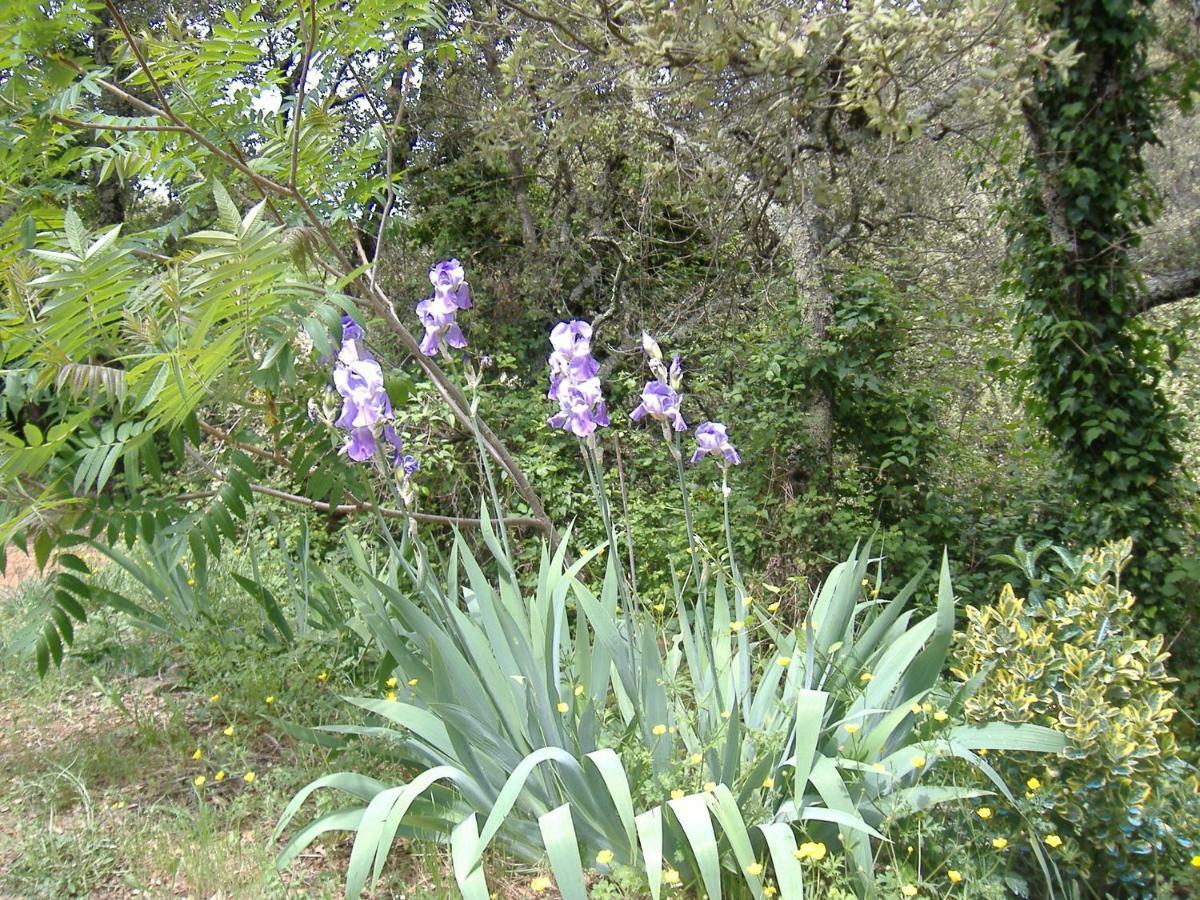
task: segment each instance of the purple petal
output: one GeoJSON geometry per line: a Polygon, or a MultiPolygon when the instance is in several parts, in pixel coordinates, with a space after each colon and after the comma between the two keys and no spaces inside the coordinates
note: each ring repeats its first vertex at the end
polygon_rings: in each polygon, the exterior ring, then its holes
{"type": "Polygon", "coordinates": [[[370,428],[355,428],[351,432],[348,440],[343,449],[351,459],[360,462],[370,459],[376,450],[376,443],[374,435],[370,428]]]}

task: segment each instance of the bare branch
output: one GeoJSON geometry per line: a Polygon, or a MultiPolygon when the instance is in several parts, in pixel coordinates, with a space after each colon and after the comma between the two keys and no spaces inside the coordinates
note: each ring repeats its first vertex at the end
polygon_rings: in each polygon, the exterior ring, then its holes
{"type": "MultiPolygon", "coordinates": [[[[375,512],[387,518],[397,518],[438,525],[479,527],[483,522],[478,518],[447,516],[423,513],[387,507],[378,507],[365,502],[333,506],[329,503],[290,493],[252,482],[249,487],[252,492],[291,503],[308,507],[322,513],[347,516],[375,512]]],[[[510,516],[503,519],[505,524],[521,527],[542,529],[542,524],[538,519],[524,516],[510,516]]],[[[206,499],[216,496],[217,491],[199,491],[177,495],[173,498],[178,502],[206,499]]]]}
{"type": "Polygon", "coordinates": [[[1157,307],[1200,296],[1200,268],[1172,272],[1156,276],[1149,276],[1145,279],[1146,291],[1137,299],[1137,312],[1145,312],[1157,307]]]}
{"type": "Polygon", "coordinates": [[[310,2],[311,18],[304,29],[305,17],[304,0],[298,0],[299,10],[299,22],[306,32],[305,49],[300,69],[299,82],[292,115],[292,137],[290,153],[290,166],[289,187],[296,191],[302,109],[305,97],[308,72],[314,48],[317,21],[316,2],[310,2]]]}
{"type": "Polygon", "coordinates": [[[584,50],[598,54],[602,51],[598,47],[582,38],[578,33],[565,23],[558,19],[534,11],[511,0],[498,0],[502,5],[525,17],[548,25],[556,31],[560,32],[574,44],[576,49],[584,50]]]}

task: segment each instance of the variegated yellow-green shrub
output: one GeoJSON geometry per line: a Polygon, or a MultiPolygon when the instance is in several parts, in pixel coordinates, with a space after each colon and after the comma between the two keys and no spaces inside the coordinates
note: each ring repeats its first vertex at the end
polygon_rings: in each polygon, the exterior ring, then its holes
{"type": "Polygon", "coordinates": [[[1106,889],[1124,895],[1186,870],[1200,827],[1196,771],[1181,758],[1171,727],[1176,708],[1161,635],[1145,639],[1136,633],[1131,612],[1136,598],[1121,586],[1120,574],[1130,557],[1132,543],[1126,539],[1089,552],[1081,558],[1075,587],[1046,593],[1044,600],[1022,599],[1006,584],[996,605],[966,609],[966,624],[956,643],[954,673],[965,681],[987,673],[964,707],[967,720],[1034,723],[1052,727],[1066,736],[1070,745],[1057,761],[1014,754],[995,761],[1007,781],[1025,786],[1026,810],[1042,835],[1050,836],[1063,874],[1081,880],[1102,895],[1106,889]]]}

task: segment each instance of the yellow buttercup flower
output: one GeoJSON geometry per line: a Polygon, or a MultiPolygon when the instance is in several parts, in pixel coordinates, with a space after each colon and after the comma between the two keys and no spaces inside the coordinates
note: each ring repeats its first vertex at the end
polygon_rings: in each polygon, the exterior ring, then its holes
{"type": "Polygon", "coordinates": [[[910,761],[912,766],[916,768],[921,768],[925,766],[927,762],[927,758],[923,755],[917,755],[912,757],[910,761]]]}
{"type": "Polygon", "coordinates": [[[762,787],[766,789],[772,788],[774,785],[774,779],[769,776],[764,779],[762,783],[762,787]]]}
{"type": "Polygon", "coordinates": [[[901,889],[901,893],[906,897],[915,897],[918,893],[918,888],[912,884],[904,884],[901,889]]]}
{"type": "Polygon", "coordinates": [[[584,687],[581,685],[579,685],[574,688],[574,696],[579,697],[584,694],[584,687]]]}
{"type": "Polygon", "coordinates": [[[410,688],[418,685],[419,681],[417,678],[410,678],[406,683],[410,688]]]}
{"type": "Polygon", "coordinates": [[[977,815],[982,819],[987,820],[991,818],[993,814],[993,812],[991,808],[985,806],[979,808],[977,811],[977,815]]]}
{"type": "Polygon", "coordinates": [[[777,663],[782,667],[786,667],[790,666],[792,659],[788,656],[782,656],[778,658],[777,663]]]}
{"type": "Polygon", "coordinates": [[[220,770],[214,775],[214,780],[218,782],[223,781],[226,777],[226,773],[224,770],[220,770]]]}
{"type": "Polygon", "coordinates": [[[1057,848],[1061,846],[1063,842],[1061,838],[1056,834],[1050,834],[1045,837],[1044,841],[1046,845],[1052,848],[1057,848]]]}
{"type": "Polygon", "coordinates": [[[665,612],[666,607],[665,603],[657,603],[659,604],[654,604],[653,608],[656,612],[661,614],[665,612]]]}
{"type": "Polygon", "coordinates": [[[386,686],[391,689],[397,688],[398,684],[398,679],[394,676],[393,676],[386,680],[386,686]]]}
{"type": "Polygon", "coordinates": [[[209,697],[209,703],[215,703],[219,701],[220,697],[220,693],[215,693],[209,697]]]}
{"type": "Polygon", "coordinates": [[[1026,781],[1027,785],[1030,790],[1036,790],[1041,787],[1041,783],[1039,779],[1035,777],[1031,777],[1026,781]]]}
{"type": "Polygon", "coordinates": [[[246,783],[252,783],[256,780],[256,775],[253,771],[249,771],[244,774],[243,779],[246,783]]]}
{"type": "Polygon", "coordinates": [[[223,730],[223,734],[228,737],[232,736],[234,732],[234,729],[232,725],[229,725],[223,730]]]}
{"type": "Polygon", "coordinates": [[[826,855],[827,849],[824,843],[820,842],[804,842],[794,854],[795,858],[799,860],[810,859],[816,861],[823,859],[826,855]]]}
{"type": "Polygon", "coordinates": [[[992,846],[998,850],[1004,850],[1008,845],[1007,839],[1003,837],[997,837],[992,840],[992,846]]]}
{"type": "Polygon", "coordinates": [[[717,784],[712,781],[704,782],[703,789],[706,792],[712,792],[716,790],[717,784]]]}
{"type": "Polygon", "coordinates": [[[942,710],[938,710],[933,716],[934,720],[938,722],[944,722],[948,720],[949,716],[946,712],[942,710]]]}
{"type": "Polygon", "coordinates": [[[766,608],[769,613],[773,613],[777,612],[780,607],[780,603],[777,601],[770,603],[766,608]]]}
{"type": "Polygon", "coordinates": [[[699,753],[690,755],[688,762],[692,765],[699,765],[703,761],[703,757],[699,753]]]}
{"type": "Polygon", "coordinates": [[[671,798],[674,800],[682,799],[685,795],[685,792],[681,789],[673,789],[671,792],[671,798]]]}
{"type": "Polygon", "coordinates": [[[947,879],[953,884],[957,884],[962,881],[962,876],[959,871],[951,869],[947,871],[947,879]]]}
{"type": "Polygon", "coordinates": [[[730,629],[735,633],[739,632],[745,627],[745,623],[739,620],[730,623],[730,629]]]}
{"type": "Polygon", "coordinates": [[[270,705],[274,703],[276,699],[274,695],[270,695],[266,697],[264,702],[268,705],[270,705]]]}
{"type": "Polygon", "coordinates": [[[747,873],[752,876],[758,876],[762,874],[763,870],[763,866],[757,862],[747,867],[747,873]]]}
{"type": "Polygon", "coordinates": [[[910,706],[910,712],[915,715],[921,713],[921,707],[919,703],[915,702],[910,706]]]}
{"type": "Polygon", "coordinates": [[[530,883],[531,890],[538,893],[547,891],[551,888],[553,884],[551,880],[545,876],[537,876],[530,883]]]}
{"type": "Polygon", "coordinates": [[[769,886],[764,887],[763,892],[764,896],[769,897],[774,897],[778,892],[776,887],[772,885],[767,885],[769,886]]]}
{"type": "Polygon", "coordinates": [[[656,736],[661,736],[667,733],[667,726],[664,724],[657,724],[652,729],[652,734],[656,736]]]}
{"type": "Polygon", "coordinates": [[[923,702],[921,705],[921,709],[923,713],[928,714],[933,711],[933,707],[931,703],[927,702],[923,702]]]}
{"type": "Polygon", "coordinates": [[[202,759],[203,755],[202,749],[197,748],[192,755],[192,759],[197,761],[202,759]]]}
{"type": "Polygon", "coordinates": [[[197,775],[193,780],[193,784],[197,787],[202,787],[206,782],[206,777],[203,775],[197,775]]]}
{"type": "Polygon", "coordinates": [[[1189,862],[1192,867],[1200,868],[1200,855],[1194,855],[1189,862]]]}
{"type": "Polygon", "coordinates": [[[327,671],[322,670],[317,676],[317,680],[322,683],[327,681],[329,677],[327,671]]]}
{"type": "Polygon", "coordinates": [[[860,674],[859,678],[861,682],[866,683],[872,681],[874,677],[873,673],[868,672],[864,672],[860,674]]]}
{"type": "Polygon", "coordinates": [[[665,884],[673,886],[681,883],[680,875],[678,871],[672,868],[667,868],[662,875],[662,879],[665,884]]]}
{"type": "Polygon", "coordinates": [[[397,693],[393,690],[387,692],[386,697],[387,700],[392,702],[396,701],[397,697],[397,693]]]}
{"type": "Polygon", "coordinates": [[[189,586],[194,586],[196,581],[192,578],[190,577],[186,579],[186,584],[189,586]]]}
{"type": "Polygon", "coordinates": [[[603,849],[596,854],[596,861],[599,865],[606,866],[612,862],[614,858],[614,852],[608,849],[603,849]]]}
{"type": "Polygon", "coordinates": [[[568,704],[564,702],[557,703],[557,711],[560,713],[564,713],[568,712],[569,708],[568,704]]]}
{"type": "Polygon", "coordinates": [[[844,726],[844,729],[847,733],[852,735],[857,733],[861,727],[858,723],[849,723],[844,726]]]}

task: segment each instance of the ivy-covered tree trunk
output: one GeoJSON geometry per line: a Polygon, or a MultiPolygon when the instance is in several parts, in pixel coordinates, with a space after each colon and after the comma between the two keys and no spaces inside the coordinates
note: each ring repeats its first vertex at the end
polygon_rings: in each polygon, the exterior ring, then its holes
{"type": "Polygon", "coordinates": [[[1017,335],[1028,343],[1028,404],[1056,443],[1077,504],[1078,539],[1091,543],[1132,535],[1136,545],[1135,587],[1149,604],[1164,596],[1164,580],[1183,537],[1172,521],[1171,501],[1176,485],[1178,422],[1159,383],[1165,364],[1160,337],[1138,317],[1139,283],[1129,255],[1155,212],[1155,195],[1145,173],[1142,150],[1156,141],[1154,128],[1163,93],[1146,60],[1154,28],[1150,0],[1068,0],[1043,6],[1043,24],[1053,35],[1052,50],[1076,45],[1077,61],[1066,69],[1042,64],[1023,112],[1032,148],[1023,171],[1023,193],[1012,220],[1014,264],[1021,299],[1017,335]]]}

